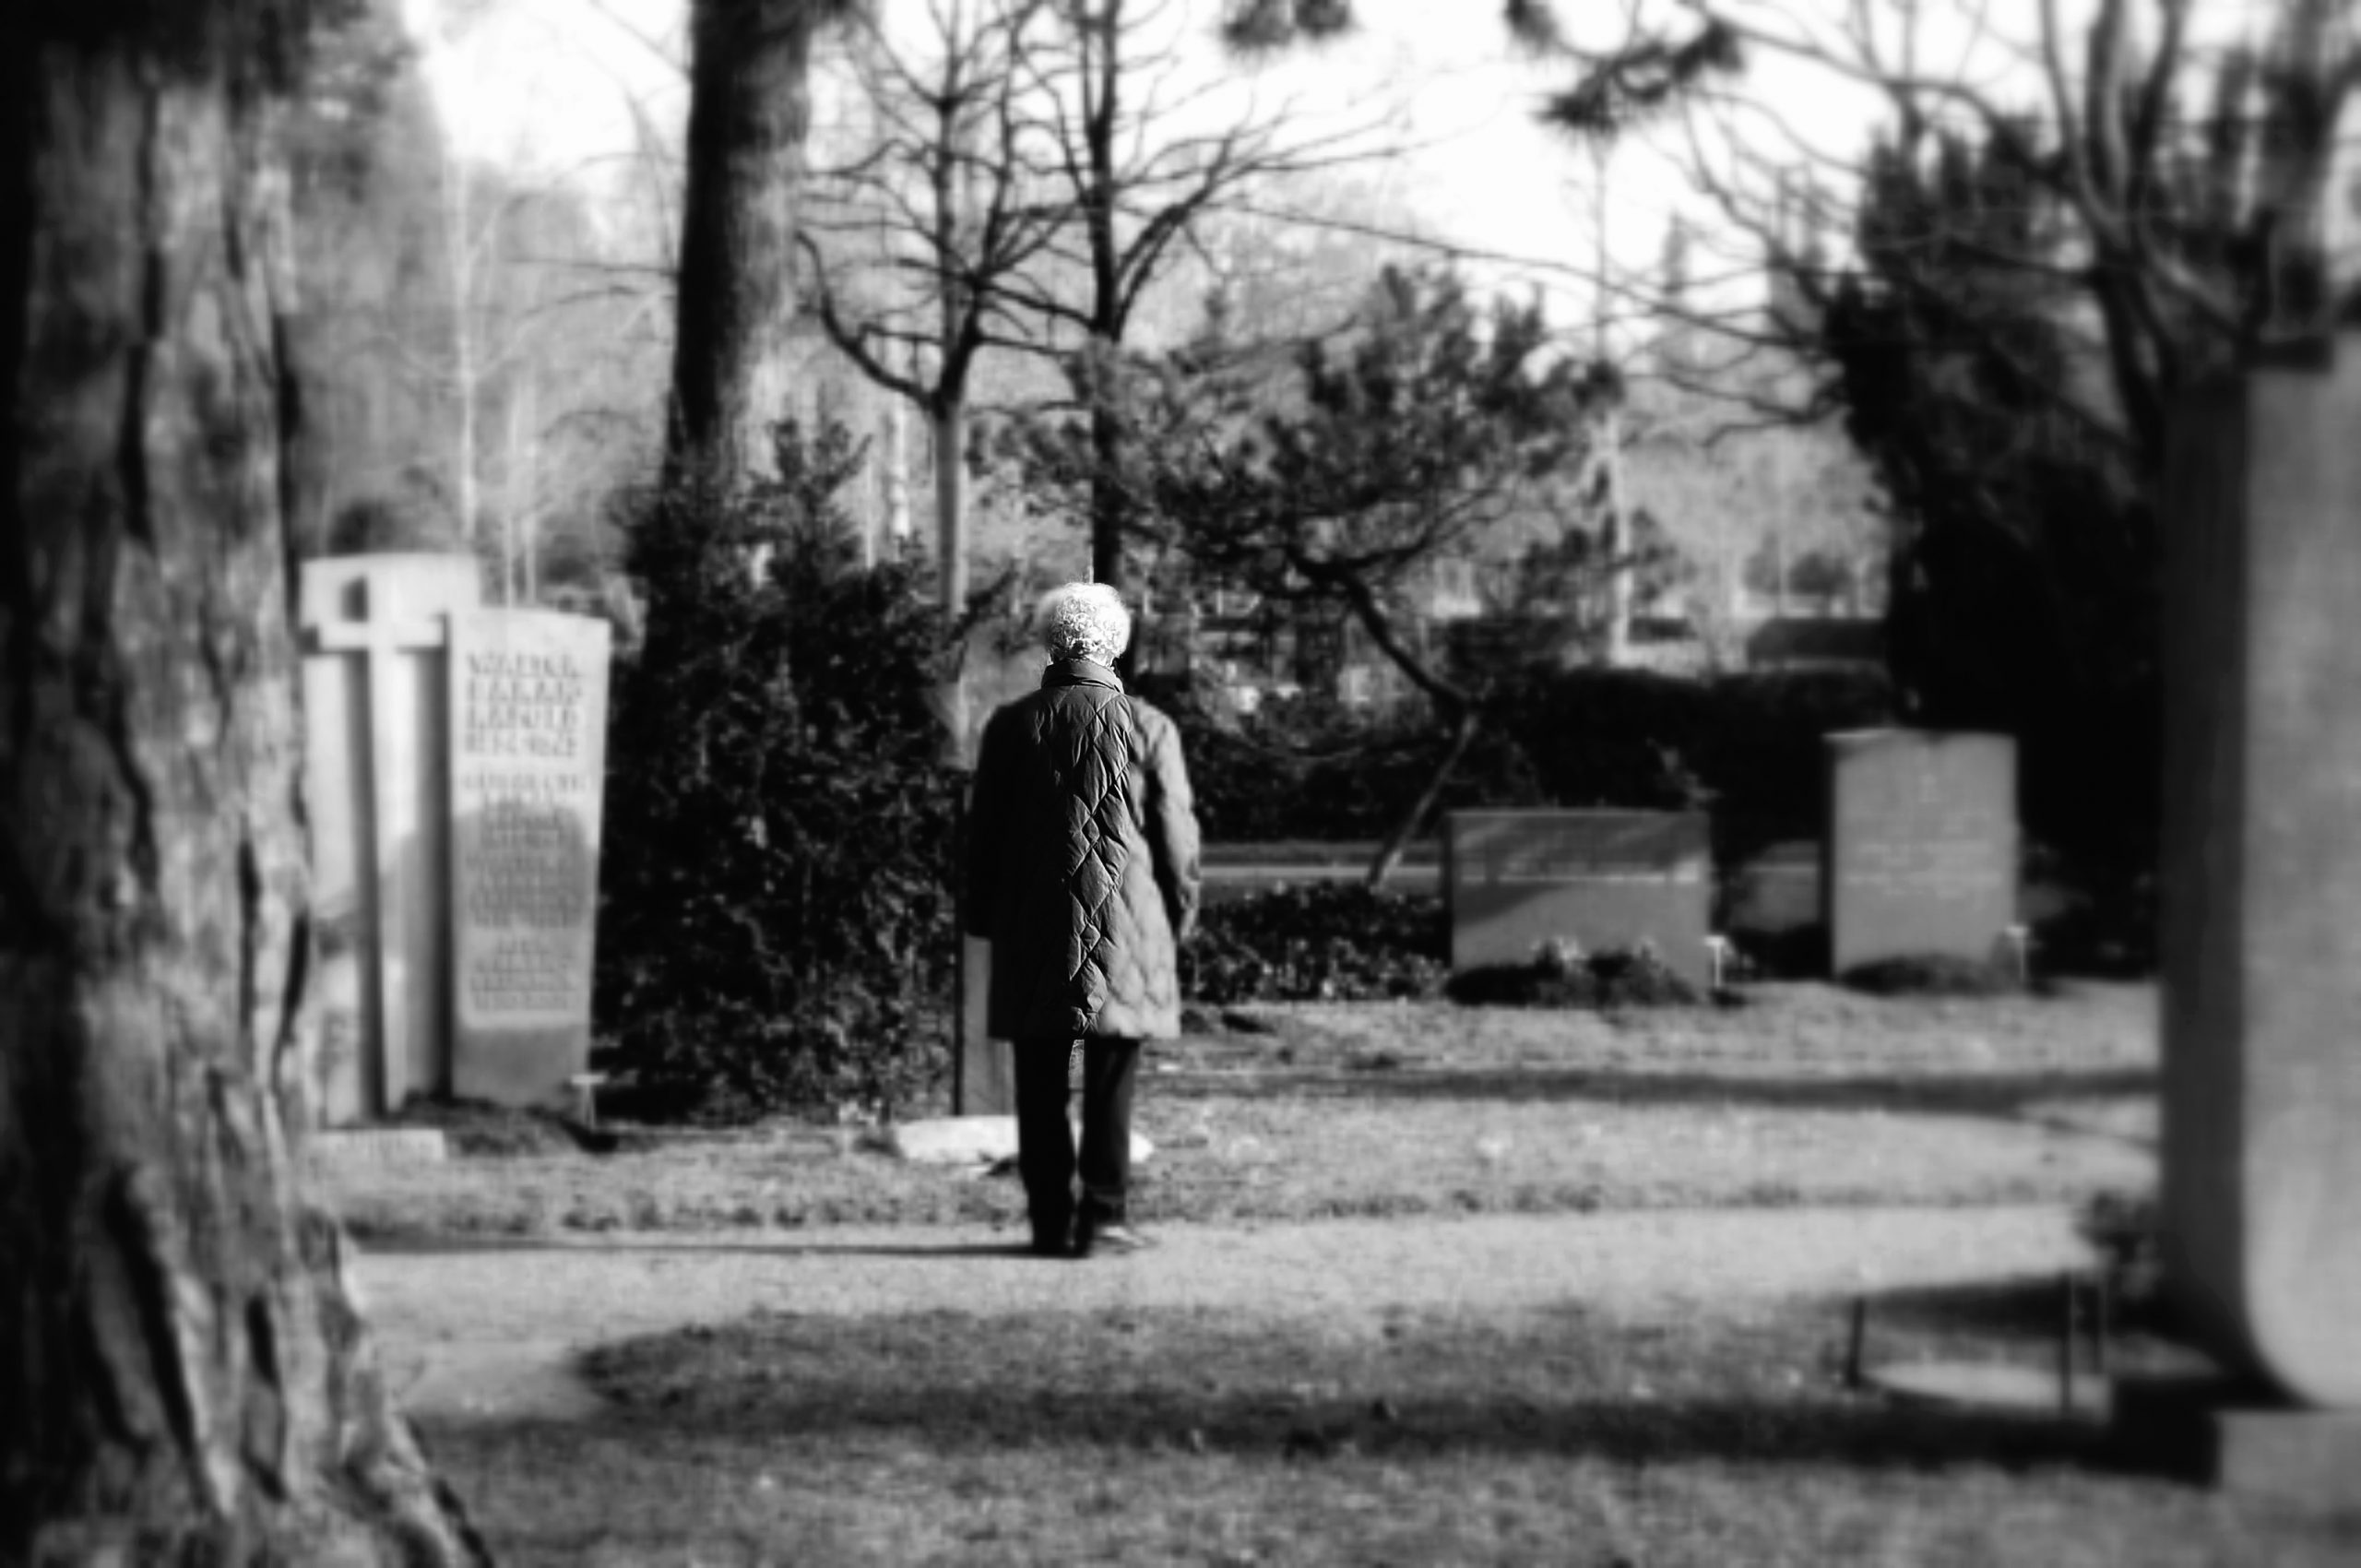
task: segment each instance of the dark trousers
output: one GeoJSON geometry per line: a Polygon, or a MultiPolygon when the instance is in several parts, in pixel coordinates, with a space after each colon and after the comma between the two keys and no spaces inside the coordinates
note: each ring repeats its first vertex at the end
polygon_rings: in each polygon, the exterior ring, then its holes
{"type": "Polygon", "coordinates": [[[1026,1191],[1029,1215],[1037,1241],[1063,1239],[1076,1209],[1074,1188],[1078,1172],[1081,1190],[1079,1212],[1094,1227],[1124,1222],[1130,1171],[1130,1126],[1140,1041],[1133,1039],[1087,1039],[1083,1041],[1084,1078],[1079,1158],[1068,1117],[1071,1039],[1037,1038],[1014,1040],[1019,1170],[1026,1191]]]}

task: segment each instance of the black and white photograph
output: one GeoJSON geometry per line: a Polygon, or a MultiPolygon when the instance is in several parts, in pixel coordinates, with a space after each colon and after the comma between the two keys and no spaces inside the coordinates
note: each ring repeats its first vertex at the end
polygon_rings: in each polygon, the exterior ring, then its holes
{"type": "Polygon", "coordinates": [[[2361,0],[6,0],[0,48],[0,1568],[2351,1568],[2361,1563],[2361,0]]]}

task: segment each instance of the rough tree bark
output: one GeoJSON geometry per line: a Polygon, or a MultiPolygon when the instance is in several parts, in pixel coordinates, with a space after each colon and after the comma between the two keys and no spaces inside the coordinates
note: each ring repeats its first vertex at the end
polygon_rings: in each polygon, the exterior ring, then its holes
{"type": "Polygon", "coordinates": [[[283,1120],[296,1089],[307,942],[287,576],[288,453],[298,403],[283,350],[289,256],[278,126],[303,30],[293,0],[183,0],[172,5],[19,0],[0,22],[0,369],[11,425],[0,450],[0,1562],[453,1563],[482,1557],[392,1406],[345,1281],[336,1222],[303,1206],[283,1120]]]}
{"type": "Polygon", "coordinates": [[[797,314],[795,219],[810,113],[809,64],[813,33],[821,21],[848,8],[843,0],[694,0],[687,172],[679,266],[673,398],[667,458],[675,471],[696,466],[730,478],[745,474],[770,451],[769,427],[789,411],[788,334],[797,314]]]}

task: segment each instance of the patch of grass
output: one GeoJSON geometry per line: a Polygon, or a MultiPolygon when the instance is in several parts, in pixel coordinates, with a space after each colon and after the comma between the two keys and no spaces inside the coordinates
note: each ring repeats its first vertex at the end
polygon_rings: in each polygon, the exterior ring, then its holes
{"type": "MultiPolygon", "coordinates": [[[[1463,1007],[1448,1003],[1262,1004],[1205,1020],[1210,1030],[1152,1045],[1138,1099],[1138,1126],[1158,1151],[1138,1172],[1138,1212],[1149,1223],[1642,1207],[2082,1200],[2106,1190],[2141,1188],[2153,1177],[2154,1003],[2146,988],[2092,988],[2062,996],[1896,1000],[1803,984],[1759,987],[1744,1011],[1639,1008],[1601,1013],[1463,1007]]],[[[626,1229],[727,1229],[837,1224],[1014,1223],[1023,1207],[1015,1182],[899,1162],[875,1151],[856,1129],[784,1123],[736,1134],[660,1134],[623,1127],[615,1152],[460,1158],[440,1167],[330,1170],[324,1183],[351,1226],[367,1237],[492,1236],[626,1229]]]]}
{"type": "MultiPolygon", "coordinates": [[[[856,1319],[777,1315],[610,1347],[587,1361],[613,1412],[584,1426],[451,1427],[435,1432],[435,1450],[504,1562],[1375,1563],[1389,1562],[2321,1564],[2348,1559],[2361,1533],[2290,1516],[2242,1513],[2205,1490],[2140,1469],[2083,1422],[1915,1408],[1843,1388],[1838,1379],[1843,1303],[1805,1301],[1661,1321],[1617,1320],[1570,1307],[1534,1314],[1394,1313],[1366,1333],[1299,1318],[1239,1319],[1184,1310],[995,1317],[936,1312],[856,1319]]],[[[2039,1312],[1935,1295],[1879,1314],[1884,1354],[2043,1361],[2039,1312]]],[[[2132,1343],[2125,1357],[2169,1356],[2169,1348],[2132,1343]]]]}
{"type": "Polygon", "coordinates": [[[849,1130],[790,1127],[753,1134],[651,1139],[625,1133],[624,1146],[612,1154],[454,1159],[443,1165],[322,1170],[314,1181],[356,1235],[366,1239],[520,1236],[621,1230],[721,1230],[847,1224],[1006,1222],[1023,1214],[1014,1182],[978,1179],[902,1162],[862,1146],[849,1130]]]}
{"type": "Polygon", "coordinates": [[[610,1152],[623,1145],[623,1136],[612,1131],[589,1127],[554,1111],[510,1108],[482,1102],[415,1099],[391,1119],[395,1125],[442,1129],[451,1153],[467,1158],[508,1158],[610,1152]]]}
{"type": "Polygon", "coordinates": [[[1756,1105],[1712,1082],[1658,1084],[1665,1099],[1570,1077],[1543,1093],[1492,1098],[1418,1083],[1411,1069],[1360,1075],[1401,1090],[1388,1100],[1357,1083],[1350,1091],[1300,1085],[1288,1099],[1213,1096],[1142,1110],[1142,1124],[1159,1144],[1157,1158],[1141,1172],[1135,1207],[1151,1223],[1470,1212],[1580,1212],[1598,1209],[1846,1204],[2021,1202],[2071,1198],[2115,1180],[2142,1180],[2153,1159],[2137,1148],[1964,1114],[1882,1112],[1873,1101],[1756,1105]]]}

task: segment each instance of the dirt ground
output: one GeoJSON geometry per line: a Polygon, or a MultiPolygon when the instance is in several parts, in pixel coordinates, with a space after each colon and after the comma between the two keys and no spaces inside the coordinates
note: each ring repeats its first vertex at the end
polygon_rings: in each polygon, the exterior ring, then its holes
{"type": "Polygon", "coordinates": [[[1688,1303],[1729,1313],[1753,1301],[1988,1281],[2089,1266],[2092,1256],[2060,1206],[1999,1207],[1699,1210],[1165,1229],[1148,1253],[1078,1263],[1031,1259],[1006,1231],[935,1227],[831,1229],[791,1238],[612,1237],[529,1244],[364,1251],[358,1273],[390,1379],[410,1411],[431,1420],[590,1415],[598,1403],[572,1371],[579,1353],[604,1341],[767,1312],[849,1316],[944,1309],[984,1313],[1180,1306],[1305,1318],[1345,1335],[1373,1332],[1397,1310],[1514,1312],[1577,1303],[1610,1314],[1675,1313],[1688,1303]]]}
{"type": "Polygon", "coordinates": [[[1913,1002],[1868,998],[1824,986],[1767,987],[1745,1007],[1607,1015],[1382,1005],[1266,1008],[1159,1049],[1141,1098],[1141,1124],[1158,1144],[1139,1206],[1161,1244],[1140,1256],[1069,1265],[1024,1256],[1014,1182],[986,1182],[769,1133],[623,1156],[474,1159],[348,1179],[338,1198],[365,1225],[360,1274],[395,1386],[429,1420],[587,1414],[596,1405],[569,1369],[591,1345],[766,1311],[843,1317],[936,1308],[991,1314],[1117,1306],[1194,1308],[1311,1321],[1353,1335],[1396,1311],[1513,1312],[1565,1306],[1631,1315],[2047,1274],[2094,1261],[2071,1224],[2075,1206],[2097,1192],[2141,1189],[2153,1178],[2153,996],[2147,987],[2081,987],[2060,996],[1913,1002]],[[598,1224],[536,1222],[542,1210],[598,1224]]]}
{"type": "MultiPolygon", "coordinates": [[[[609,1149],[477,1146],[420,1170],[348,1170],[330,1190],[362,1230],[354,1271],[387,1379],[504,1562],[626,1568],[786,1563],[1365,1568],[1370,1562],[1898,1563],[2325,1567],[2361,1560],[2351,1528],[2209,1490],[2095,1420],[2103,1386],[2058,1410],[2062,1274],[2100,1265],[2079,1221],[2137,1213],[2156,1175],[2154,994],[2142,986],[2065,986],[2040,996],[1901,1001],[1793,985],[1753,992],[1742,1007],[1611,1014],[1317,1004],[1231,1010],[1152,1052],[1139,1119],[1157,1145],[1133,1201],[1155,1249],[1078,1263],[1027,1255],[1016,1182],[889,1158],[874,1130],[787,1123],[726,1131],[625,1130],[609,1149]],[[1880,1376],[1927,1366],[2011,1377],[2011,1406],[1930,1404],[1886,1392],[1880,1376]]],[[[2103,1309],[2111,1372],[2174,1372],[2194,1354],[2136,1289],[2103,1309]]]]}

